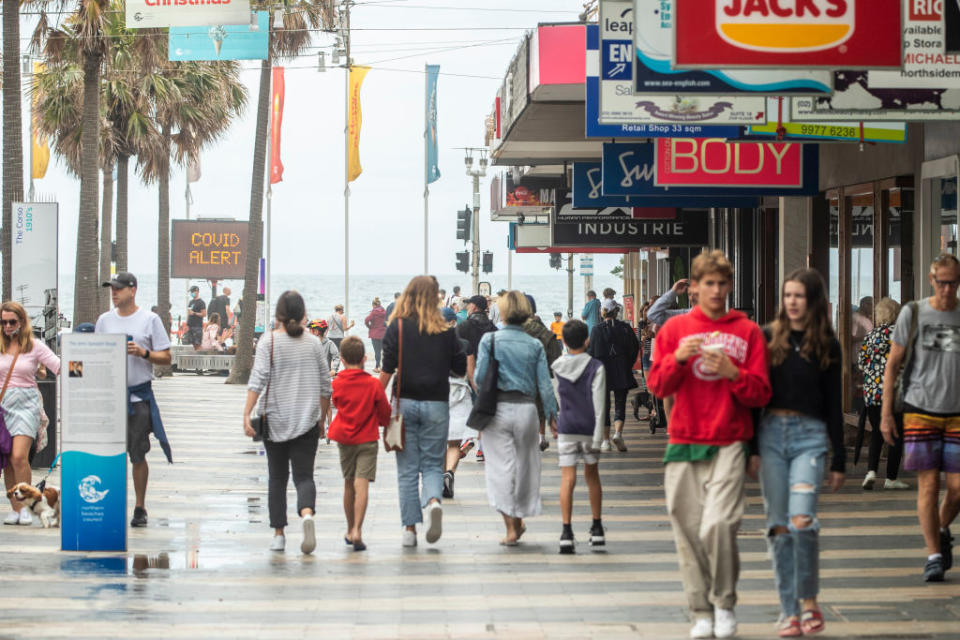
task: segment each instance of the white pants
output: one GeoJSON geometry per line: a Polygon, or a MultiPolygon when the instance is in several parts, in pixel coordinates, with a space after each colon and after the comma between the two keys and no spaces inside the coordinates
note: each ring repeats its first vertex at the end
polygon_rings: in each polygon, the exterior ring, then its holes
{"type": "Polygon", "coordinates": [[[535,403],[513,403],[499,402],[495,417],[482,432],[482,441],[485,460],[485,477],[490,505],[498,511],[510,517],[527,518],[541,514],[540,484],[541,480],[541,455],[539,449],[539,420],[535,403]]]}

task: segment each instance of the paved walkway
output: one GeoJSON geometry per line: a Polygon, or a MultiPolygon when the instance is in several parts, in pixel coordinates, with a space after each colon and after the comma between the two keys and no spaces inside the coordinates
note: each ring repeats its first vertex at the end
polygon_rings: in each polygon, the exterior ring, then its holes
{"type": "MultiPolygon", "coordinates": [[[[593,554],[584,542],[590,522],[585,487],[577,488],[574,529],[581,539],[576,556],[557,555],[559,472],[553,447],[544,456],[544,515],[531,520],[522,544],[513,550],[498,546],[502,519],[487,506],[481,465],[471,452],[458,473],[455,499],[445,504],[444,533],[438,545],[401,549],[394,460],[381,452],[378,483],[373,485],[365,535],[369,551],[355,554],[343,545],[342,496],[336,445],[321,445],[317,460],[318,504],[318,548],[314,556],[302,557],[292,505],[287,553],[270,553],[266,508],[266,462],[260,448],[242,435],[239,420],[245,389],[223,384],[223,378],[183,375],[155,384],[177,464],[166,465],[157,447],[150,453],[149,528],[131,530],[127,554],[80,554],[59,552],[59,530],[0,526],[0,609],[4,623],[0,637],[248,638],[686,638],[688,626],[670,529],[664,510],[661,457],[665,438],[634,424],[630,429],[627,454],[610,454],[601,461],[608,543],[605,552],[593,554]]],[[[960,639],[960,573],[942,585],[921,582],[922,542],[914,514],[913,492],[862,492],[854,478],[841,494],[822,499],[822,598],[830,637],[960,639]]],[[[743,638],[770,637],[779,608],[762,535],[762,508],[757,485],[749,486],[748,516],[741,537],[743,569],[738,610],[743,638]]]]}

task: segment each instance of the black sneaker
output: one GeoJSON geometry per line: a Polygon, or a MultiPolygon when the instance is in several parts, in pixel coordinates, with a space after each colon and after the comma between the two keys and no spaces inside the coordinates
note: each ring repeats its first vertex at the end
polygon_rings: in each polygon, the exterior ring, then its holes
{"type": "Polygon", "coordinates": [[[940,529],[940,550],[943,560],[943,570],[946,571],[952,569],[953,557],[952,546],[953,538],[948,528],[940,529]]]}
{"type": "Polygon", "coordinates": [[[564,531],[561,535],[559,546],[559,554],[575,554],[575,541],[572,532],[564,531]]]}
{"type": "Polygon", "coordinates": [[[452,499],[454,496],[454,475],[450,472],[445,472],[443,478],[443,486],[442,497],[452,499]]]}
{"type": "Polygon", "coordinates": [[[600,525],[596,525],[591,528],[590,533],[590,546],[605,546],[605,533],[604,528],[600,525]]]}
{"type": "Polygon", "coordinates": [[[925,582],[942,582],[944,579],[944,567],[942,557],[927,560],[924,570],[923,576],[925,582]]]}
{"type": "Polygon", "coordinates": [[[147,526],[148,519],[147,516],[147,512],[145,508],[137,506],[135,508],[133,516],[130,523],[130,527],[143,527],[147,526]]]}

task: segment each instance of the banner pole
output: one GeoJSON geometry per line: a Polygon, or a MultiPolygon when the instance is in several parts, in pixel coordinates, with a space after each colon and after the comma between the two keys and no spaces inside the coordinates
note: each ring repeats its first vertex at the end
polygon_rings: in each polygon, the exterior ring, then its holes
{"type": "Polygon", "coordinates": [[[271,58],[269,80],[270,105],[266,146],[267,160],[267,182],[266,197],[265,234],[264,302],[267,310],[266,315],[267,319],[265,331],[269,331],[270,318],[271,290],[270,280],[271,276],[271,261],[272,257],[271,242],[272,200],[272,132],[274,112],[273,79],[273,66],[271,58]]]}
{"type": "Polygon", "coordinates": [[[425,103],[424,112],[425,116],[424,139],[424,275],[429,274],[429,181],[429,113],[430,103],[429,86],[430,82],[429,73],[429,65],[425,64],[425,103]]]}
{"type": "Polygon", "coordinates": [[[349,184],[350,162],[349,148],[350,144],[349,134],[351,97],[350,92],[351,57],[350,34],[350,12],[351,0],[346,0],[344,7],[344,43],[346,55],[345,68],[345,116],[344,155],[345,159],[344,174],[344,246],[345,250],[344,257],[344,290],[345,294],[344,307],[346,320],[344,330],[349,326],[350,312],[350,303],[349,252],[350,248],[349,238],[350,189],[349,184]]]}

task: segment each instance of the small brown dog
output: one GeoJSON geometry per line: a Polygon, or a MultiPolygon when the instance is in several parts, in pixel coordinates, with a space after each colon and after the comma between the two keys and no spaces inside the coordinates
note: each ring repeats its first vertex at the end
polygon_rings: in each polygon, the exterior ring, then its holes
{"type": "Polygon", "coordinates": [[[60,518],[60,491],[58,487],[46,484],[42,492],[35,487],[25,482],[20,482],[7,491],[7,497],[21,502],[40,518],[43,528],[58,527],[60,518]]]}

